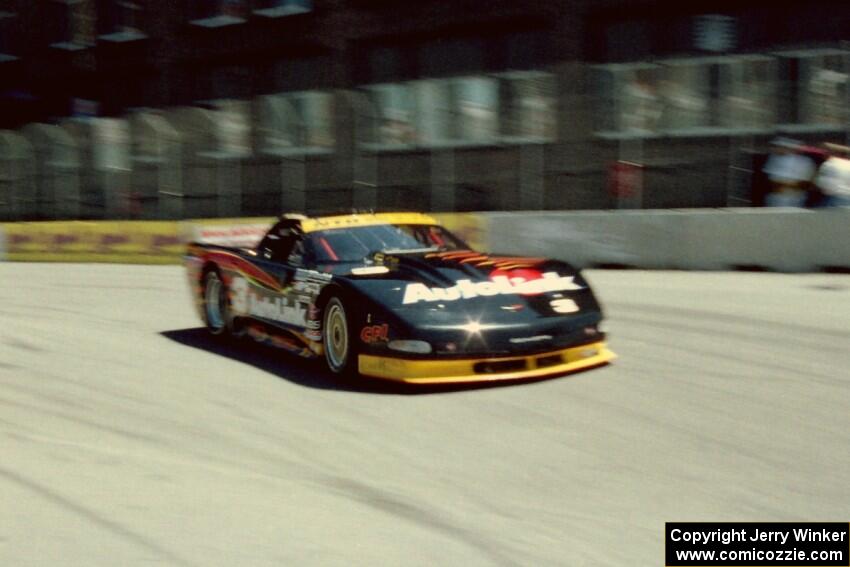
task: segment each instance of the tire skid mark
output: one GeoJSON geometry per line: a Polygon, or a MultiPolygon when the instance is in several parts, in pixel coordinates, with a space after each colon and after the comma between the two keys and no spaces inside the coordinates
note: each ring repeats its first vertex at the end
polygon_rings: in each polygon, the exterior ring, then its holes
{"type": "Polygon", "coordinates": [[[153,552],[163,558],[167,559],[171,564],[192,567],[192,563],[177,555],[150,539],[133,531],[126,527],[99,514],[95,511],[65,496],[50,488],[25,477],[13,471],[0,466],[0,477],[54,504],[78,517],[82,518],[115,536],[119,537],[149,551],[153,552]]]}
{"type": "Polygon", "coordinates": [[[4,343],[9,346],[18,349],[30,352],[39,353],[44,353],[49,351],[39,346],[27,341],[23,340],[19,338],[9,337],[4,338],[4,343]]]}
{"type": "Polygon", "coordinates": [[[168,443],[166,439],[159,438],[133,431],[109,425],[105,425],[92,420],[53,409],[44,408],[37,405],[16,400],[0,397],[0,404],[40,413],[63,419],[101,431],[110,433],[136,441],[148,443],[157,446],[167,445],[168,443]]]}
{"type": "Polygon", "coordinates": [[[53,402],[58,406],[72,408],[86,412],[92,412],[92,407],[69,397],[65,395],[58,394],[33,387],[13,383],[3,382],[3,389],[18,392],[24,394],[36,399],[41,399],[53,402]]]}
{"type": "Polygon", "coordinates": [[[37,369],[29,368],[27,370],[32,374],[37,376],[41,379],[62,384],[66,384],[72,387],[80,389],[87,393],[91,393],[97,396],[102,396],[107,399],[121,400],[135,403],[147,408],[152,403],[141,401],[136,397],[125,394],[120,391],[106,389],[102,386],[95,387],[82,380],[76,380],[41,370],[37,369]]]}
{"type": "MultiPolygon", "coordinates": [[[[316,465],[284,458],[278,455],[273,455],[278,463],[282,462],[289,466],[289,472],[294,473],[297,479],[255,469],[246,470],[244,462],[226,460],[218,455],[192,449],[181,449],[177,451],[181,456],[192,455],[197,460],[145,457],[145,462],[157,461],[166,464],[177,462],[193,466],[203,466],[216,472],[241,477],[263,478],[277,482],[290,483],[294,480],[325,490],[329,489],[342,496],[376,510],[443,534],[482,553],[498,565],[509,567],[518,567],[522,564],[512,559],[504,552],[499,550],[499,545],[484,538],[465,528],[454,525],[433,512],[406,502],[385,492],[360,482],[328,474],[316,465]]],[[[125,456],[131,452],[116,451],[110,448],[28,434],[6,433],[12,438],[90,450],[94,452],[125,456]]],[[[266,451],[242,446],[242,450],[271,463],[270,454],[266,451]]]]}
{"type": "Polygon", "coordinates": [[[356,480],[322,473],[321,478],[322,484],[338,493],[355,501],[392,516],[443,534],[451,539],[473,548],[491,559],[495,564],[510,567],[522,565],[500,549],[501,546],[461,526],[455,525],[432,510],[409,503],[394,495],[356,480]]]}
{"type": "MultiPolygon", "coordinates": [[[[241,452],[252,456],[260,462],[276,465],[285,464],[290,472],[304,484],[314,485],[323,490],[330,488],[340,495],[377,510],[442,533],[485,554],[498,565],[512,567],[521,565],[498,549],[498,545],[479,536],[471,531],[448,522],[435,513],[408,503],[361,482],[328,474],[320,465],[291,459],[262,448],[246,445],[244,439],[238,439],[223,435],[215,435],[217,439],[236,447],[241,452]]],[[[233,473],[242,477],[246,473],[244,462],[228,460],[217,454],[186,447],[175,448],[166,444],[156,446],[162,449],[171,449],[183,455],[190,454],[205,462],[207,466],[219,472],[222,465],[233,473]]],[[[279,482],[292,482],[292,478],[283,477],[274,473],[253,469],[248,475],[263,477],[279,482]]],[[[61,417],[100,428],[98,424],[62,415],[61,417]]],[[[52,441],[56,443],[76,445],[72,442],[52,441]]],[[[200,461],[188,461],[196,466],[200,461]]]]}

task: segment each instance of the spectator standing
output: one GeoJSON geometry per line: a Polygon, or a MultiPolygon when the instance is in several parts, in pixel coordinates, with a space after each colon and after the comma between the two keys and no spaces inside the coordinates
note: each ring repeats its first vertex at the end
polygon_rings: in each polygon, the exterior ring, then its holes
{"type": "Polygon", "coordinates": [[[801,144],[797,141],[784,138],[778,138],[771,143],[772,150],[763,170],[770,182],[771,191],[767,196],[765,202],[767,206],[801,207],[805,204],[808,189],[815,175],[816,169],[814,161],[800,152],[801,144]]]}
{"type": "Polygon", "coordinates": [[[831,155],[819,168],[815,182],[818,187],[825,197],[820,205],[828,207],[841,206],[850,206],[850,147],[828,143],[824,145],[831,155]]]}

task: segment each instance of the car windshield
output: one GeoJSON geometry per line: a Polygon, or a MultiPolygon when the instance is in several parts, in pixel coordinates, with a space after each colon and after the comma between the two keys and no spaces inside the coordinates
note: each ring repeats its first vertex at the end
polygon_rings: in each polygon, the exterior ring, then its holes
{"type": "Polygon", "coordinates": [[[359,262],[378,252],[393,253],[424,251],[469,249],[467,245],[444,228],[434,225],[404,225],[385,224],[379,225],[325,230],[309,233],[308,239],[317,263],[359,262]]]}

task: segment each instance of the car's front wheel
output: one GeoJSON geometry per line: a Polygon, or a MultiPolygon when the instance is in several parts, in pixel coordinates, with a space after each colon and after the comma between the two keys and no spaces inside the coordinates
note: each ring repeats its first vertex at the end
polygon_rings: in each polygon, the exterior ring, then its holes
{"type": "Polygon", "coordinates": [[[325,361],[330,371],[338,375],[352,376],[355,372],[356,364],[356,344],[352,339],[350,319],[343,302],[338,296],[334,296],[329,299],[324,308],[323,319],[323,342],[325,361]]]}

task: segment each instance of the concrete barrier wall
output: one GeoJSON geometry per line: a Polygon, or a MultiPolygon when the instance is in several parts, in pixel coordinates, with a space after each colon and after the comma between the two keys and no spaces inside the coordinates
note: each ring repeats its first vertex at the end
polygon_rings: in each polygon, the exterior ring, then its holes
{"type": "MultiPolygon", "coordinates": [[[[476,248],[501,253],[538,255],[563,259],[579,267],[618,266],[653,269],[720,270],[759,269],[788,272],[811,272],[829,269],[850,270],[850,210],[749,209],[671,210],[446,214],[436,215],[442,222],[476,248]]],[[[274,218],[246,218],[181,221],[79,221],[0,224],[0,259],[16,261],[40,261],[150,263],[180,263],[187,241],[199,240],[249,246],[258,241],[274,218]]]]}
{"type": "Polygon", "coordinates": [[[491,213],[482,215],[486,218],[487,248],[492,251],[552,256],[569,261],[579,267],[612,265],[654,269],[722,270],[737,269],[761,269],[788,272],[805,272],[829,269],[850,269],[850,209],[809,210],[793,209],[747,209],[603,211],[552,213],[491,213]]]}

